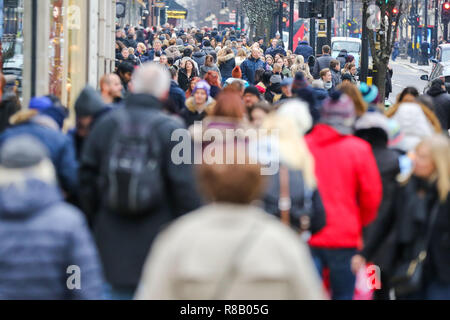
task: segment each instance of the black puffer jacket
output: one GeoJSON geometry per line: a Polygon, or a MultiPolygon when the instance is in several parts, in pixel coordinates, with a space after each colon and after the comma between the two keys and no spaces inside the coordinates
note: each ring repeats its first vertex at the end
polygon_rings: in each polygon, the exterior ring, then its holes
{"type": "Polygon", "coordinates": [[[363,235],[365,246],[362,254],[369,260],[381,267],[383,271],[388,272],[389,260],[393,258],[389,251],[393,248],[392,240],[389,236],[393,226],[389,223],[393,218],[393,213],[391,208],[396,198],[397,185],[396,178],[400,171],[399,154],[398,152],[387,148],[387,135],[382,129],[372,128],[373,129],[358,130],[355,135],[365,140],[371,144],[376,161],[381,175],[383,187],[383,199],[379,209],[377,217],[374,222],[364,229],[363,235]]]}
{"type": "Polygon", "coordinates": [[[443,89],[439,86],[432,86],[427,94],[432,97],[434,106],[434,111],[441,124],[442,128],[446,131],[447,135],[450,128],[450,95],[443,89]]]}
{"type": "Polygon", "coordinates": [[[106,279],[112,286],[131,290],[135,290],[140,279],[141,271],[154,239],[161,230],[175,219],[186,213],[197,209],[200,205],[200,201],[196,191],[195,181],[192,170],[192,166],[186,164],[176,165],[172,160],[172,151],[178,142],[172,141],[171,136],[175,130],[185,128],[177,121],[163,113],[161,103],[152,96],[140,94],[129,95],[125,102],[125,107],[133,121],[146,121],[158,118],[156,130],[151,141],[159,140],[161,148],[161,170],[164,181],[154,182],[162,184],[164,192],[157,209],[145,216],[136,218],[110,213],[104,201],[105,187],[101,183],[107,173],[106,169],[112,148],[111,132],[117,132],[118,124],[116,118],[120,110],[111,112],[103,116],[95,126],[86,142],[81,161],[80,178],[80,196],[84,210],[93,226],[95,237],[104,268],[106,279]]]}
{"type": "Polygon", "coordinates": [[[405,186],[401,188],[397,198],[396,205],[394,209],[397,213],[397,217],[395,225],[395,236],[396,244],[395,265],[411,261],[417,257],[420,251],[427,231],[430,226],[430,217],[433,209],[436,205],[438,209],[437,217],[431,228],[431,238],[428,247],[428,254],[425,261],[425,265],[424,274],[426,282],[435,281],[438,283],[448,285],[450,284],[450,275],[448,271],[450,270],[450,195],[447,196],[447,200],[443,203],[439,201],[436,185],[413,176],[405,186]],[[426,193],[424,197],[418,196],[421,191],[426,193]]]}

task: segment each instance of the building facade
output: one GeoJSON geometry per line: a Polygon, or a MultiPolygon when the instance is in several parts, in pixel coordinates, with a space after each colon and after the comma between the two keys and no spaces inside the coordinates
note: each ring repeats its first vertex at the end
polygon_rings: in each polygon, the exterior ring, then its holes
{"type": "MultiPolygon", "coordinates": [[[[115,34],[116,0],[0,0],[0,7],[3,14],[2,21],[2,70],[5,75],[12,74],[16,76],[20,95],[25,108],[32,96],[52,94],[60,98],[63,104],[72,110],[77,96],[84,87],[88,83],[97,89],[99,80],[105,73],[113,72],[115,68],[115,50],[114,46],[115,34]]],[[[73,111],[70,118],[74,118],[73,111]]]]}

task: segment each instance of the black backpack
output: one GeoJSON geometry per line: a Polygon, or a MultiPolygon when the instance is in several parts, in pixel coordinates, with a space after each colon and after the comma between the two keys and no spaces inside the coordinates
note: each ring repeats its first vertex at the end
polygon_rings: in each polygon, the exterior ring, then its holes
{"type": "Polygon", "coordinates": [[[106,178],[106,205],[111,212],[130,217],[139,217],[149,215],[160,204],[164,194],[164,188],[161,167],[161,145],[155,134],[157,125],[162,121],[157,114],[140,113],[136,116],[132,116],[125,108],[117,112],[116,119],[119,125],[114,135],[111,146],[111,152],[107,161],[106,178]]]}

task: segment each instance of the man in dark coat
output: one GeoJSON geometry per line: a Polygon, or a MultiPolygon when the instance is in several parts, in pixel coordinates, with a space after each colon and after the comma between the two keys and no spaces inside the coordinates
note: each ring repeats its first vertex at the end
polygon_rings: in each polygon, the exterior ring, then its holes
{"type": "Polygon", "coordinates": [[[273,39],[271,43],[272,46],[266,50],[265,54],[268,55],[272,55],[270,56],[275,57],[276,54],[280,54],[284,56],[286,56],[286,51],[280,46],[278,41],[277,39],[273,39]]]}
{"type": "Polygon", "coordinates": [[[186,100],[186,96],[185,93],[180,87],[178,83],[178,70],[174,67],[173,67],[169,69],[169,70],[171,74],[171,82],[169,94],[169,99],[173,105],[174,109],[173,111],[177,113],[184,109],[186,100]]]}
{"type": "MultiPolygon", "coordinates": [[[[200,204],[196,189],[192,166],[172,157],[172,152],[180,143],[172,140],[173,133],[179,129],[185,129],[181,122],[165,114],[162,110],[161,100],[166,98],[169,93],[170,83],[170,75],[162,65],[148,64],[138,69],[132,79],[133,93],[125,99],[125,109],[111,112],[102,117],[94,128],[86,142],[81,162],[80,175],[80,198],[85,212],[91,222],[104,269],[106,280],[111,287],[111,296],[132,299],[140,279],[142,269],[154,239],[161,230],[175,219],[198,208],[200,204]],[[107,195],[113,186],[108,183],[108,169],[114,144],[113,133],[118,131],[118,122],[125,114],[129,116],[134,128],[150,126],[154,126],[149,142],[153,146],[158,146],[157,167],[162,179],[153,182],[155,187],[160,186],[164,191],[152,211],[138,217],[131,216],[126,212],[112,212],[109,208],[107,195]]],[[[116,188],[124,188],[121,180],[116,188]]]]}
{"type": "Polygon", "coordinates": [[[347,61],[347,59],[348,53],[346,49],[344,49],[340,51],[338,57],[336,58],[340,63],[340,68],[343,69],[344,69],[345,65],[347,61]]]}
{"type": "Polygon", "coordinates": [[[427,95],[431,96],[433,100],[434,110],[435,113],[440,122],[442,127],[448,136],[448,131],[450,128],[450,96],[447,92],[444,81],[440,79],[435,79],[432,83],[431,87],[427,93],[427,95]]]}
{"type": "Polygon", "coordinates": [[[299,43],[294,53],[297,55],[301,55],[304,57],[304,61],[307,62],[309,57],[313,55],[313,48],[310,46],[309,45],[307,40],[305,38],[303,41],[299,42],[299,43]]]}
{"type": "Polygon", "coordinates": [[[264,69],[265,64],[264,63],[260,58],[260,53],[258,49],[254,49],[253,48],[251,57],[247,59],[242,63],[241,68],[243,79],[244,80],[246,81],[251,85],[257,84],[255,82],[255,74],[256,70],[260,69],[264,69]]]}
{"type": "Polygon", "coordinates": [[[333,59],[330,54],[331,50],[331,48],[327,45],[326,45],[322,47],[322,56],[317,59],[316,60],[312,74],[315,79],[319,79],[320,77],[320,73],[323,69],[330,68],[330,63],[333,59]]]}

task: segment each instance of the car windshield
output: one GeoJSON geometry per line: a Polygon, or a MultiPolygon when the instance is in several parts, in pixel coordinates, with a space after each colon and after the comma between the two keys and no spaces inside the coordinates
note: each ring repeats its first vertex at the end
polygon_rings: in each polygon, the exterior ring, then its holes
{"type": "Polygon", "coordinates": [[[442,60],[440,61],[445,62],[450,61],[450,49],[446,49],[448,50],[443,50],[442,53],[442,60]]]}
{"type": "Polygon", "coordinates": [[[334,42],[333,45],[332,50],[335,51],[340,51],[346,48],[347,52],[359,53],[360,49],[360,45],[358,42],[342,41],[336,41],[338,42],[334,42]]]}

